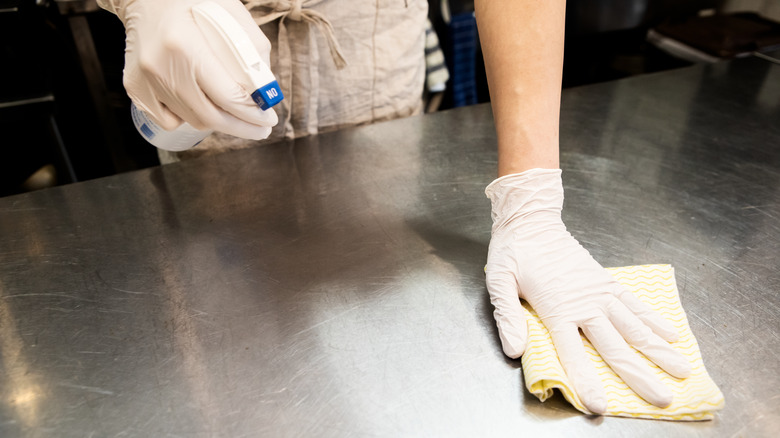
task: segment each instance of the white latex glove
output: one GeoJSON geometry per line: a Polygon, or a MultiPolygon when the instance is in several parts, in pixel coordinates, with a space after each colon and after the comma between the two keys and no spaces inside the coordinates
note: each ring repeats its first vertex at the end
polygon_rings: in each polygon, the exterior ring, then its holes
{"type": "Polygon", "coordinates": [[[516,358],[524,354],[528,329],[519,297],[524,299],[533,307],[550,333],[564,369],[580,399],[591,412],[599,414],[606,412],[607,399],[600,380],[585,351],[578,329],[582,331],[613,370],[642,398],[656,406],[665,407],[672,403],[672,393],[652,372],[629,345],[634,347],[674,377],[684,378],[690,375],[691,367],[688,361],[668,344],[679,337],[674,327],[619,284],[569,233],[562,221],[563,190],[560,170],[532,169],[525,172],[499,178],[487,187],[486,192],[492,203],[493,228],[486,269],[486,280],[503,349],[507,356],[516,358]]]}
{"type": "MultiPolygon", "coordinates": [[[[197,129],[218,131],[242,138],[262,139],[267,137],[278,120],[273,108],[262,112],[249,94],[255,90],[245,90],[234,79],[240,72],[231,74],[217,59],[197,26],[191,13],[191,7],[203,0],[98,0],[101,6],[114,13],[123,21],[126,31],[126,46],[124,76],[124,85],[131,100],[163,129],[172,130],[185,121],[197,129]]],[[[242,25],[265,62],[270,65],[270,44],[240,0],[213,0],[225,9],[242,25]]]]}

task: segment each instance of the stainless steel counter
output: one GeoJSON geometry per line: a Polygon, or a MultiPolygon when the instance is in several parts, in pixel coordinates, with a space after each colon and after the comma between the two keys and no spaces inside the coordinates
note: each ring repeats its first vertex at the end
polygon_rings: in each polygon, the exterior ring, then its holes
{"type": "Polygon", "coordinates": [[[482,271],[489,239],[489,204],[482,191],[496,171],[495,138],[487,105],[401,120],[120,175],[0,200],[0,437],[194,436],[517,436],[538,432],[548,436],[746,436],[774,436],[780,425],[780,66],[756,58],[663,73],[565,91],[562,114],[562,163],[566,193],[565,220],[573,234],[606,266],[669,262],[675,266],[681,297],[711,376],[720,385],[728,403],[714,421],[691,424],[582,416],[558,397],[542,405],[524,390],[520,363],[503,357],[493,322],[482,271]]]}

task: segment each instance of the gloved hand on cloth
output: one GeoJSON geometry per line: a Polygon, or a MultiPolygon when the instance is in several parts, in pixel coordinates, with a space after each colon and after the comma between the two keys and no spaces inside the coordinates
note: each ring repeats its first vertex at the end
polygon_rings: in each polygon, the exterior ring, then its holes
{"type": "MultiPolygon", "coordinates": [[[[126,34],[124,85],[131,100],[164,130],[175,130],[184,120],[198,130],[215,130],[238,137],[258,140],[268,137],[278,120],[276,114],[272,109],[261,111],[251,97],[252,90],[246,90],[234,79],[242,73],[228,71],[229,66],[224,66],[211,51],[207,41],[196,24],[190,8],[203,0],[97,0],[101,7],[115,13],[124,23],[126,34]]],[[[231,14],[249,36],[263,60],[269,66],[271,45],[240,0],[213,0],[231,14]]]]}
{"type": "Polygon", "coordinates": [[[569,233],[562,221],[563,190],[560,170],[537,168],[499,178],[487,186],[486,193],[492,203],[493,228],[486,269],[486,284],[495,309],[494,314],[505,355],[514,358],[522,356],[526,347],[527,327],[524,313],[519,298],[526,300],[536,312],[550,333],[560,361],[578,396],[591,412],[601,414],[607,411],[607,398],[598,375],[587,355],[579,333],[580,329],[612,369],[640,396],[653,405],[665,407],[672,403],[672,393],[651,371],[631,346],[673,376],[683,379],[691,374],[691,364],[669,344],[679,337],[674,327],[614,280],[569,233]]]}

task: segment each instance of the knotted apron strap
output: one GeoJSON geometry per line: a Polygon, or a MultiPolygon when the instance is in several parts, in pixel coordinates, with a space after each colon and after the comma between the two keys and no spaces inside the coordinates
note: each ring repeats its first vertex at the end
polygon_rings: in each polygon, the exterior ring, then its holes
{"type": "MultiPolygon", "coordinates": [[[[293,68],[292,64],[294,55],[290,34],[286,24],[287,20],[304,22],[315,26],[326,38],[331,56],[336,67],[340,69],[347,65],[340,48],[330,21],[320,13],[304,6],[315,4],[317,0],[308,1],[298,0],[277,1],[273,0],[246,1],[246,7],[250,12],[257,7],[263,13],[253,15],[256,23],[260,26],[278,19],[278,49],[279,69],[277,73],[282,89],[292,91],[293,87],[293,68]]],[[[294,101],[300,97],[310,100],[302,107],[305,114],[305,128],[306,134],[315,134],[318,130],[317,104],[319,93],[319,80],[315,60],[316,50],[309,45],[311,62],[309,64],[310,89],[304,95],[300,96],[291,93],[282,102],[282,106],[285,111],[284,122],[284,135],[287,139],[296,137],[296,127],[292,124],[293,112],[302,108],[294,101]]]]}
{"type": "Polygon", "coordinates": [[[331,56],[337,68],[340,69],[348,65],[337,40],[331,23],[325,16],[314,10],[305,7],[307,3],[313,3],[305,0],[273,1],[271,0],[257,0],[247,2],[245,7],[249,10],[260,7],[269,9],[272,12],[260,17],[255,17],[255,21],[259,26],[281,18],[285,18],[295,21],[303,21],[315,25],[326,38],[329,48],[331,56]]]}

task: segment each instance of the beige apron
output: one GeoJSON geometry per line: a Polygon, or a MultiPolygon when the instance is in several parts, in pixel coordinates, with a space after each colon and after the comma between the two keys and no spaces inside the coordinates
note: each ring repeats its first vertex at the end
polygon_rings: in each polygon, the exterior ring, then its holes
{"type": "MultiPolygon", "coordinates": [[[[413,115],[421,112],[425,70],[424,56],[427,0],[305,0],[243,1],[272,44],[271,67],[286,98],[275,107],[280,121],[266,142],[315,134],[351,126],[413,115]]],[[[226,150],[245,148],[259,143],[216,133],[191,150],[175,153],[159,150],[161,161],[165,163],[226,150]]]]}

